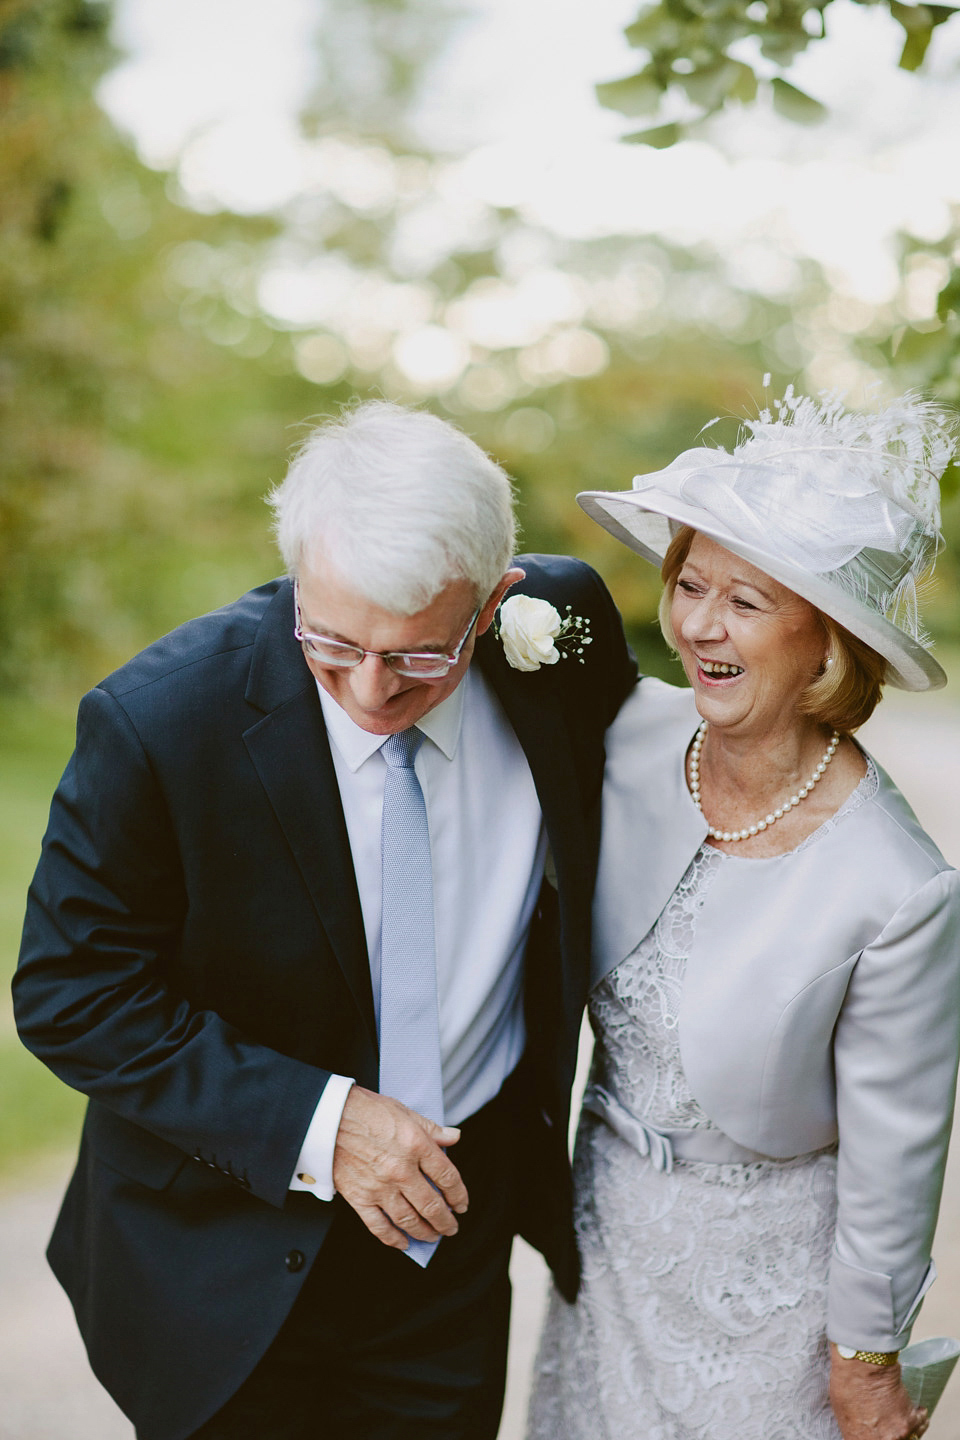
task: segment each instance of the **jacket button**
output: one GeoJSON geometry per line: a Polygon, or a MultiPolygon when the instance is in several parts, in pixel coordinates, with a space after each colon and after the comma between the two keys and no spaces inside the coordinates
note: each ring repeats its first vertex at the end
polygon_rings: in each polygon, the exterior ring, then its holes
{"type": "Polygon", "coordinates": [[[301,1270],[305,1263],[305,1255],[299,1250],[293,1249],[285,1256],[285,1263],[287,1270],[291,1273],[295,1273],[301,1270]]]}

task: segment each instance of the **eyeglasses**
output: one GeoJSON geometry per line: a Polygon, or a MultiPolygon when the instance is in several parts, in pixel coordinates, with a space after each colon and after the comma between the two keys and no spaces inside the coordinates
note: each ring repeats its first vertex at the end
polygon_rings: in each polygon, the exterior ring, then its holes
{"type": "Polygon", "coordinates": [[[367,655],[376,655],[395,673],[406,678],[429,679],[446,677],[458,662],[461,652],[477,620],[482,606],[475,610],[461,639],[452,652],[376,652],[329,637],[304,631],[299,602],[299,587],[296,581],[294,591],[296,619],[294,635],[308,657],[321,665],[349,668],[357,667],[367,655]]]}

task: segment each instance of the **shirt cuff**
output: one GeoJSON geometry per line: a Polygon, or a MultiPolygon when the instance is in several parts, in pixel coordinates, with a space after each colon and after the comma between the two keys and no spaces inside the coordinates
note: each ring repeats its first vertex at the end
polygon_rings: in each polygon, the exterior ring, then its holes
{"type": "Polygon", "coordinates": [[[335,1145],[344,1106],[350,1089],[354,1083],[352,1078],[331,1074],[318,1103],[305,1136],[289,1187],[290,1190],[308,1191],[321,1200],[331,1201],[335,1194],[332,1171],[335,1145]]]}

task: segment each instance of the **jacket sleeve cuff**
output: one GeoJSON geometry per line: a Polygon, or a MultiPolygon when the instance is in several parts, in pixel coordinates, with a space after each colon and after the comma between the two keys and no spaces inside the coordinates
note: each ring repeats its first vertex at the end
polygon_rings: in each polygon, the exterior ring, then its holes
{"type": "Polygon", "coordinates": [[[308,1191],[320,1200],[331,1201],[335,1194],[332,1171],[336,1139],[347,1095],[354,1082],[352,1078],[332,1074],[324,1089],[304,1138],[289,1186],[290,1190],[308,1191]]]}
{"type": "Polygon", "coordinates": [[[827,1335],[835,1343],[856,1349],[885,1352],[903,1349],[909,1341],[911,1329],[924,1297],[936,1278],[936,1268],[932,1259],[911,1302],[902,1316],[894,1315],[892,1279],[889,1275],[864,1269],[844,1260],[834,1251],[830,1272],[827,1335]]]}

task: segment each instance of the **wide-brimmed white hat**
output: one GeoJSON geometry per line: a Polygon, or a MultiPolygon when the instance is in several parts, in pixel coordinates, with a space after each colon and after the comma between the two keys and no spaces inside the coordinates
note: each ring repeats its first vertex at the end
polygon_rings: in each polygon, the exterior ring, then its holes
{"type": "Polygon", "coordinates": [[[659,567],[672,539],[683,525],[705,534],[807,600],[869,645],[886,660],[888,683],[914,692],[943,686],[947,679],[919,625],[916,582],[931,569],[940,543],[939,480],[956,448],[956,425],[942,408],[910,395],[873,413],[849,412],[836,396],[797,397],[791,387],[774,409],[744,423],[746,436],[732,452],[705,446],[686,451],[663,470],[635,477],[631,491],[586,491],[577,496],[582,509],[618,539],[659,567]]]}

